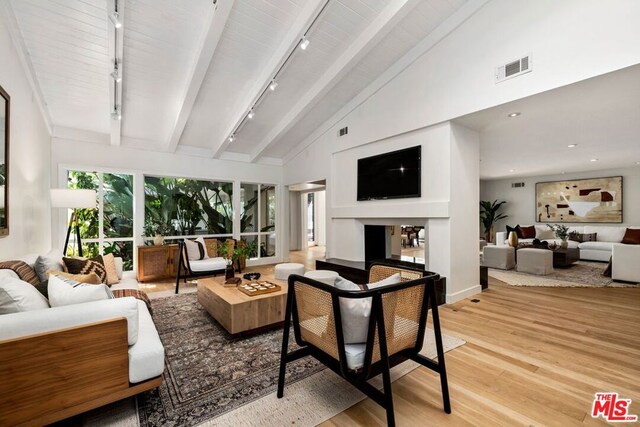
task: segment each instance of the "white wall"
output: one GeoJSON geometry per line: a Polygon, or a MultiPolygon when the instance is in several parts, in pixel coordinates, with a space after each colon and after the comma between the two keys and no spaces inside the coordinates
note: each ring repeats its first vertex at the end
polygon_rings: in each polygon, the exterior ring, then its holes
{"type": "MultiPolygon", "coordinates": [[[[470,113],[640,63],[640,51],[637,47],[640,29],[633,17],[640,17],[640,2],[629,0],[602,1],[596,0],[540,0],[536,1],[492,0],[373,95],[333,125],[322,126],[328,131],[303,142],[304,149],[284,166],[284,184],[323,179],[327,181],[328,238],[327,256],[363,260],[363,223],[351,218],[366,218],[369,223],[381,218],[408,216],[410,223],[420,225],[414,218],[425,218],[429,241],[444,242],[451,237],[451,222],[468,224],[472,236],[479,235],[477,204],[464,210],[465,203],[458,204],[448,196],[457,197],[449,185],[460,185],[467,179],[476,189],[464,185],[470,200],[478,200],[478,178],[473,179],[461,165],[470,166],[465,150],[474,157],[473,144],[457,144],[457,133],[455,129],[442,141],[449,141],[433,147],[424,167],[427,175],[433,166],[438,173],[418,203],[394,201],[380,202],[366,206],[355,203],[355,158],[361,155],[403,148],[406,137],[427,127],[470,113]],[[533,72],[498,84],[494,84],[494,67],[529,53],[532,54],[533,72]],[[349,135],[338,138],[338,129],[349,125],[349,135]],[[353,148],[350,158],[340,154],[353,148]],[[450,153],[449,148],[462,151],[450,153]]],[[[439,253],[430,248],[427,254],[431,269],[443,273],[457,270],[457,266],[471,265],[470,272],[477,262],[477,246],[474,242],[474,255],[468,248],[455,260],[444,257],[433,258],[439,253]]],[[[471,277],[464,273],[461,280],[465,283],[471,277]]],[[[465,287],[454,280],[454,286],[465,287]]],[[[447,257],[454,249],[447,248],[447,257]]]]}
{"type": "Polygon", "coordinates": [[[14,46],[7,28],[0,18],[0,84],[11,97],[9,203],[9,227],[10,235],[0,239],[0,259],[9,259],[23,254],[48,252],[51,247],[51,213],[49,189],[50,179],[50,136],[14,46]]]}
{"type": "MultiPolygon", "coordinates": [[[[56,138],[53,138],[51,163],[52,167],[52,181],[55,187],[64,187],[66,183],[66,171],[75,168],[94,170],[127,172],[134,175],[134,191],[136,198],[134,213],[136,221],[136,244],[142,244],[141,234],[144,221],[144,175],[170,176],[203,179],[213,179],[234,182],[234,191],[233,202],[236,207],[240,204],[240,182],[272,184],[277,185],[277,209],[276,240],[277,260],[282,259],[282,255],[288,249],[289,241],[282,237],[288,235],[288,211],[289,198],[285,196],[282,184],[282,167],[188,156],[157,152],[56,138]]],[[[65,232],[64,221],[55,211],[53,237],[56,242],[63,241],[65,232]]],[[[235,208],[234,214],[239,218],[240,210],[235,208]]],[[[240,229],[234,231],[234,235],[239,236],[240,229]]]]}
{"type": "Polygon", "coordinates": [[[535,224],[535,183],[540,182],[615,176],[623,176],[623,224],[630,226],[640,226],[640,166],[636,167],[578,173],[573,173],[519,178],[515,177],[507,179],[495,180],[482,180],[481,185],[480,196],[482,200],[505,200],[504,211],[509,217],[505,220],[499,222],[496,231],[503,231],[506,224],[513,225],[519,224],[526,225],[535,224]],[[525,182],[525,188],[512,188],[511,184],[515,182],[525,182]]]}

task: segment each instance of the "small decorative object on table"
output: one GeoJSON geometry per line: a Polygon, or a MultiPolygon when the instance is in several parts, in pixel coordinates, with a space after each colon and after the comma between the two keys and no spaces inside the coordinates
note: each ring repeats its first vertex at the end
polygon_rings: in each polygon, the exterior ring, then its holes
{"type": "Polygon", "coordinates": [[[249,296],[253,296],[276,292],[280,291],[281,287],[274,283],[266,281],[262,281],[245,284],[240,284],[237,289],[249,296]]]}
{"type": "Polygon", "coordinates": [[[258,272],[251,272],[243,275],[243,277],[245,280],[252,281],[258,280],[261,276],[262,275],[258,272]]]}
{"type": "Polygon", "coordinates": [[[567,243],[569,232],[569,230],[567,226],[560,224],[558,225],[548,225],[548,226],[554,233],[557,238],[561,240],[560,248],[565,249],[568,247],[568,241],[567,243]]]}
{"type": "Polygon", "coordinates": [[[226,280],[233,278],[235,273],[234,270],[233,264],[233,260],[229,258],[230,259],[225,259],[225,260],[227,264],[225,271],[225,279],[228,279],[226,280]]]}
{"type": "Polygon", "coordinates": [[[224,286],[227,287],[234,287],[239,285],[242,283],[242,279],[241,279],[237,277],[231,277],[233,278],[226,279],[224,283],[224,286]]]}

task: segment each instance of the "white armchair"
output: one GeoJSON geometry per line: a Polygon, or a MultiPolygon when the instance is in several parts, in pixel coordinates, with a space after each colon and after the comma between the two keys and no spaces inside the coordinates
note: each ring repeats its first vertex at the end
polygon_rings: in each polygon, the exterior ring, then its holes
{"type": "Polygon", "coordinates": [[[638,267],[640,264],[640,245],[618,244],[613,244],[612,255],[612,279],[616,280],[640,283],[640,268],[638,267]]]}

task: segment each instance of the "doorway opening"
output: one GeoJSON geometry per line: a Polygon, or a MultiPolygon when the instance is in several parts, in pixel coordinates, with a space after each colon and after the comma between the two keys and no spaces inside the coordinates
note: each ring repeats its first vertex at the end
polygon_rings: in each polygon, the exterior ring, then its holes
{"type": "MultiPolygon", "coordinates": [[[[289,186],[290,193],[290,252],[307,252],[312,249],[313,257],[318,258],[319,254],[324,255],[326,243],[326,191],[325,180],[319,181],[307,182],[289,186]]],[[[307,256],[299,253],[295,256],[307,256]]]]}

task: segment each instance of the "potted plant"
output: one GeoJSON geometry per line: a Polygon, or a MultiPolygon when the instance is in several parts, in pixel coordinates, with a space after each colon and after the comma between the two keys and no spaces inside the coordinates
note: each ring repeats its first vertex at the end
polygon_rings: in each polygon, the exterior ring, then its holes
{"type": "Polygon", "coordinates": [[[496,200],[492,202],[488,201],[480,201],[480,219],[484,228],[485,238],[487,243],[491,243],[493,239],[494,229],[494,225],[500,220],[507,218],[508,216],[498,211],[506,201],[499,201],[496,200]]]}
{"type": "Polygon", "coordinates": [[[557,225],[548,225],[548,226],[554,233],[557,238],[561,240],[560,248],[565,249],[568,247],[568,241],[567,243],[569,232],[569,228],[564,225],[561,224],[557,225]]]}

